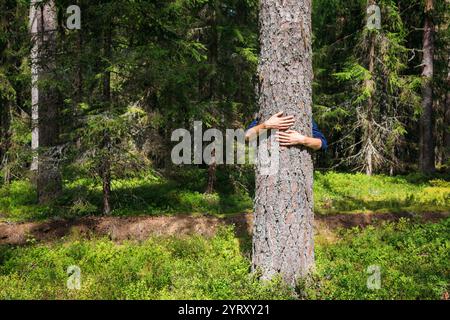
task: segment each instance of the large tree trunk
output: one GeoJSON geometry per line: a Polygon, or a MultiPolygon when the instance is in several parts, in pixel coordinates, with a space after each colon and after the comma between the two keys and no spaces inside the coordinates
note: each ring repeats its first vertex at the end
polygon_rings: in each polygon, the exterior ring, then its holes
{"type": "MultiPolygon", "coordinates": [[[[268,279],[277,274],[281,274],[284,280],[290,285],[294,285],[299,277],[306,275],[314,264],[313,221],[313,166],[311,152],[305,148],[294,147],[280,151],[278,171],[264,172],[263,157],[258,158],[256,177],[256,186],[253,245],[253,269],[262,271],[262,279],[268,279]]],[[[281,110],[287,115],[295,115],[296,122],[293,128],[306,135],[311,136],[312,79],[311,18],[311,0],[260,0],[260,33],[261,53],[259,69],[260,90],[259,94],[260,112],[263,120],[281,110]]],[[[271,144],[278,148],[272,134],[268,143],[260,141],[260,151],[265,153],[271,144]]]]}
{"type": "Polygon", "coordinates": [[[435,144],[433,136],[433,124],[434,120],[433,109],[433,89],[434,61],[434,27],[431,14],[433,7],[433,0],[425,0],[425,18],[423,38],[423,57],[422,64],[423,68],[422,73],[422,112],[420,120],[420,168],[423,173],[428,174],[435,171],[435,144]]]}
{"type": "Polygon", "coordinates": [[[32,71],[32,148],[35,152],[31,169],[38,172],[36,179],[39,203],[46,203],[54,199],[60,194],[62,187],[61,175],[58,164],[58,155],[57,148],[59,140],[59,93],[53,81],[54,70],[56,66],[55,60],[57,25],[57,14],[55,5],[53,1],[39,2],[41,1],[31,1],[30,10],[30,26],[33,45],[31,53],[32,71]]]}

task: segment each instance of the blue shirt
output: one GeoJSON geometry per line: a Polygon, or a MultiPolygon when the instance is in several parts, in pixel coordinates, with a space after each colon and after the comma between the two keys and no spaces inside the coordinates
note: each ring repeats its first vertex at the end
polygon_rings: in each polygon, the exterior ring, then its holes
{"type": "MultiPolygon", "coordinates": [[[[326,151],[328,147],[328,145],[327,140],[324,135],[319,129],[317,124],[313,119],[312,122],[312,130],[313,138],[316,138],[321,140],[322,144],[321,145],[321,149],[319,150],[326,151]]],[[[247,129],[248,130],[258,125],[258,119],[254,119],[247,129]]]]}

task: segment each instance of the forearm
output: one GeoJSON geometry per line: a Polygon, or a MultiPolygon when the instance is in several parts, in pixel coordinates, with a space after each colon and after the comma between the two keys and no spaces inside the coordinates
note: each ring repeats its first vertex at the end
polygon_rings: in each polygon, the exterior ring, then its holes
{"type": "Polygon", "coordinates": [[[321,149],[322,145],[322,140],[317,138],[309,137],[304,137],[304,140],[301,144],[316,151],[321,149]]]}
{"type": "Polygon", "coordinates": [[[255,127],[251,128],[250,129],[246,131],[245,136],[246,140],[249,140],[255,137],[259,134],[261,130],[267,129],[267,127],[265,123],[261,123],[263,124],[256,125],[255,127]]]}

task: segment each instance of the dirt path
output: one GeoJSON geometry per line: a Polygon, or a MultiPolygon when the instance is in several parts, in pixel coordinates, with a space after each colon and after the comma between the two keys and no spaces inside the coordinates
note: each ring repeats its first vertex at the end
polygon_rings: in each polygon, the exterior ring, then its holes
{"type": "MultiPolygon", "coordinates": [[[[10,223],[0,223],[0,245],[5,244],[21,245],[27,243],[31,238],[40,241],[50,241],[73,235],[86,237],[99,236],[106,236],[115,241],[128,240],[143,240],[153,235],[181,235],[198,234],[206,236],[212,236],[220,225],[227,224],[232,224],[236,226],[236,230],[239,235],[251,234],[252,226],[252,214],[239,214],[221,219],[221,218],[206,216],[195,217],[186,215],[150,217],[146,216],[136,217],[85,217],[77,219],[65,220],[56,219],[44,222],[10,223]]],[[[412,214],[339,214],[324,216],[317,215],[315,219],[315,228],[325,232],[342,227],[347,228],[357,226],[362,227],[382,221],[396,221],[403,217],[412,218],[412,214]]],[[[434,222],[449,216],[449,213],[426,213],[418,216],[423,222],[434,222]]]]}

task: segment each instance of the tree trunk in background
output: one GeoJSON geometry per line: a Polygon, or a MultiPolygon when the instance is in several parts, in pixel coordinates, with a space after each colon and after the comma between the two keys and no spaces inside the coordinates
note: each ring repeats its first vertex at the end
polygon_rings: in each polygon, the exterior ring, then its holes
{"type": "MultiPolygon", "coordinates": [[[[10,126],[11,118],[11,101],[0,98],[0,106],[1,104],[0,113],[0,169],[3,169],[7,164],[7,153],[10,146],[11,130],[10,126]]],[[[4,179],[5,183],[9,183],[9,174],[6,172],[4,172],[4,179]]]]}
{"type": "Polygon", "coordinates": [[[447,85],[447,90],[446,99],[444,107],[445,108],[444,112],[444,137],[443,141],[444,151],[443,163],[445,164],[449,161],[450,157],[450,56],[449,54],[448,61],[448,72],[446,81],[447,85]]]}
{"type": "MultiPolygon", "coordinates": [[[[105,151],[106,156],[102,159],[101,170],[101,176],[103,184],[103,214],[107,215],[111,213],[111,205],[110,201],[111,195],[111,164],[109,155],[110,153],[110,138],[109,133],[105,130],[104,136],[103,147],[105,151]]],[[[104,102],[108,109],[111,109],[111,72],[105,69],[103,77],[103,96],[104,102]]],[[[108,59],[108,63],[105,67],[109,67],[109,61],[111,57],[112,43],[112,33],[111,26],[107,26],[109,27],[105,30],[103,47],[105,59],[108,59]]]]}
{"type": "Polygon", "coordinates": [[[77,110],[79,106],[77,105],[82,102],[83,98],[83,61],[82,63],[83,55],[83,35],[82,30],[78,30],[77,45],[77,50],[78,60],[76,73],[75,84],[76,88],[75,103],[75,108],[74,113],[75,115],[78,111],[77,110]]]}
{"type": "MultiPolygon", "coordinates": [[[[365,125],[364,129],[365,131],[364,138],[365,136],[364,143],[366,149],[365,158],[366,175],[371,176],[373,173],[373,151],[372,136],[373,134],[372,129],[373,123],[373,99],[374,87],[375,83],[373,79],[374,75],[375,49],[375,39],[374,34],[372,31],[370,35],[369,60],[369,65],[368,70],[372,77],[371,79],[366,80],[365,86],[370,88],[371,93],[367,101],[367,116],[365,125]]],[[[369,1],[369,5],[372,3],[369,1]]]]}
{"type": "MultiPolygon", "coordinates": [[[[218,51],[218,42],[217,17],[215,3],[213,0],[212,5],[213,6],[210,21],[210,28],[211,32],[209,40],[208,53],[208,63],[213,66],[215,70],[217,69],[218,51]]],[[[217,164],[215,160],[215,151],[213,150],[211,155],[213,162],[208,165],[208,171],[207,187],[205,193],[209,194],[213,193],[215,188],[216,174],[217,164]]],[[[209,83],[209,94],[209,99],[212,103],[216,103],[217,89],[215,75],[210,78],[209,83]]]]}
{"type": "MultiPolygon", "coordinates": [[[[281,151],[278,169],[267,175],[261,170],[263,166],[259,157],[256,172],[256,186],[253,241],[253,270],[261,270],[263,279],[268,279],[279,273],[289,285],[294,285],[299,277],[306,275],[314,264],[313,221],[313,166],[311,152],[305,148],[293,147],[281,151]]],[[[260,0],[260,33],[261,53],[259,69],[259,95],[260,113],[263,120],[281,110],[287,115],[293,115],[297,118],[293,129],[311,137],[312,109],[312,81],[313,77],[312,62],[311,0],[260,0]]],[[[272,134],[268,143],[260,142],[260,151],[266,151],[270,143],[278,147],[272,134]]]]}
{"type": "Polygon", "coordinates": [[[58,155],[57,148],[59,137],[59,95],[58,90],[52,82],[53,73],[56,65],[55,60],[57,25],[57,14],[55,5],[53,1],[48,1],[41,5],[39,1],[31,1],[30,8],[30,27],[33,46],[31,51],[32,95],[32,148],[35,152],[31,169],[38,172],[36,178],[38,197],[40,203],[46,203],[56,198],[62,190],[62,181],[57,159],[58,155]],[[45,85],[41,87],[42,81],[46,81],[45,85]]]}
{"type": "Polygon", "coordinates": [[[105,158],[102,163],[101,172],[102,179],[103,193],[103,214],[107,215],[111,213],[111,206],[110,202],[111,194],[111,180],[110,163],[109,158],[105,158]]]}
{"type": "Polygon", "coordinates": [[[422,112],[420,120],[420,169],[423,173],[428,174],[435,172],[435,144],[433,136],[434,117],[433,112],[433,89],[434,61],[434,27],[431,14],[433,9],[433,0],[425,0],[425,20],[423,38],[423,57],[422,64],[423,68],[422,73],[422,112]]]}
{"type": "Polygon", "coordinates": [[[216,174],[217,164],[215,160],[215,151],[214,149],[211,153],[212,164],[208,165],[208,176],[207,185],[205,193],[207,194],[211,194],[214,192],[214,188],[216,179],[216,174]]]}

